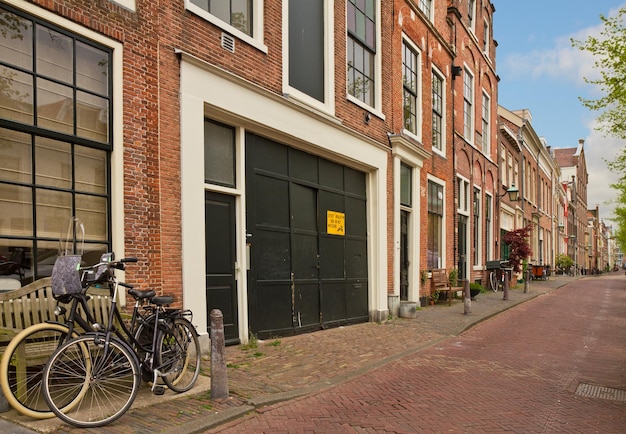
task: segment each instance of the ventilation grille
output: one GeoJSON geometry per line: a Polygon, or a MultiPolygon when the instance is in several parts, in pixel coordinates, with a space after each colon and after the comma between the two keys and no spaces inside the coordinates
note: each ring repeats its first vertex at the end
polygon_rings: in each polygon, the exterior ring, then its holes
{"type": "Polygon", "coordinates": [[[225,49],[232,53],[236,52],[235,51],[235,42],[234,38],[230,35],[225,33],[222,33],[221,38],[221,47],[225,49]]]}

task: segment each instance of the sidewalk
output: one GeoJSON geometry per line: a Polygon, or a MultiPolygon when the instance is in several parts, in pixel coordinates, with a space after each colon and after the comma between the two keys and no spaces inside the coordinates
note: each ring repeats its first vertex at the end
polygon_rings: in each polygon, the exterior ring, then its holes
{"type": "MultiPolygon", "coordinates": [[[[454,300],[450,308],[446,303],[420,308],[415,319],[394,319],[384,323],[366,323],[331,329],[297,336],[260,341],[255,345],[226,347],[230,398],[222,400],[210,400],[210,378],[201,377],[197,386],[185,395],[166,394],[162,397],[152,397],[146,390],[139,395],[133,408],[117,422],[99,429],[98,433],[182,433],[203,432],[232,420],[258,408],[313,392],[363,374],[377,367],[421,350],[460,333],[477,323],[518,304],[556,289],[577,278],[566,276],[552,276],[548,281],[530,281],[528,294],[523,292],[523,283],[509,291],[509,300],[503,300],[503,293],[489,291],[479,295],[471,303],[471,314],[465,315],[462,300],[454,300]]],[[[78,433],[86,430],[65,426],[56,418],[44,421],[35,421],[17,415],[14,410],[0,416],[37,432],[78,433]]],[[[211,364],[207,358],[202,372],[208,372],[211,364]]]]}

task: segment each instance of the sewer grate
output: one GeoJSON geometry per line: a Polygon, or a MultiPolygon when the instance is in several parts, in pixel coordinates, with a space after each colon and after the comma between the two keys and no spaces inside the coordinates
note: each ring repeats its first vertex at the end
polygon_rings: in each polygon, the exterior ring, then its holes
{"type": "Polygon", "coordinates": [[[579,383],[576,391],[576,395],[587,397],[604,399],[609,400],[626,402],[626,390],[617,389],[608,387],[589,384],[583,383],[579,383]]]}

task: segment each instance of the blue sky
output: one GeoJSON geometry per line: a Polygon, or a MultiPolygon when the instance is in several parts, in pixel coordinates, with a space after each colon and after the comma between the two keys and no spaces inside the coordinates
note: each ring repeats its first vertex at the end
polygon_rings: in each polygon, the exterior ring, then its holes
{"type": "Polygon", "coordinates": [[[606,168],[605,159],[611,159],[626,146],[625,141],[605,136],[594,129],[597,113],[591,112],[582,106],[577,97],[596,98],[600,95],[595,87],[584,82],[583,77],[594,78],[596,73],[593,68],[594,57],[572,47],[570,39],[585,40],[589,34],[598,35],[601,28],[600,14],[610,16],[621,7],[626,7],[626,0],[523,0],[491,0],[496,9],[493,26],[494,37],[497,41],[496,63],[497,73],[500,77],[498,103],[510,110],[529,109],[533,117],[532,124],[538,135],[544,137],[552,148],[576,147],[579,139],[585,139],[585,154],[589,176],[587,206],[592,209],[598,203],[601,216],[609,225],[613,207],[609,202],[616,197],[616,192],[607,186],[618,178],[606,168]]]}

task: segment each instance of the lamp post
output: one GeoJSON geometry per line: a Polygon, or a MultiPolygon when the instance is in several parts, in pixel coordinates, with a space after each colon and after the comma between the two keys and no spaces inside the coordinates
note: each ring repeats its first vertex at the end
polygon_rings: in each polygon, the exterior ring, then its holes
{"type": "MultiPolygon", "coordinates": [[[[513,182],[508,189],[507,187],[505,192],[496,196],[496,204],[500,203],[500,199],[506,195],[508,195],[510,202],[516,202],[520,200],[519,195],[519,190],[513,182]]],[[[511,275],[510,275],[508,270],[500,270],[505,273],[505,277],[503,285],[504,300],[508,300],[508,291],[510,284],[510,279],[511,275]]]]}

